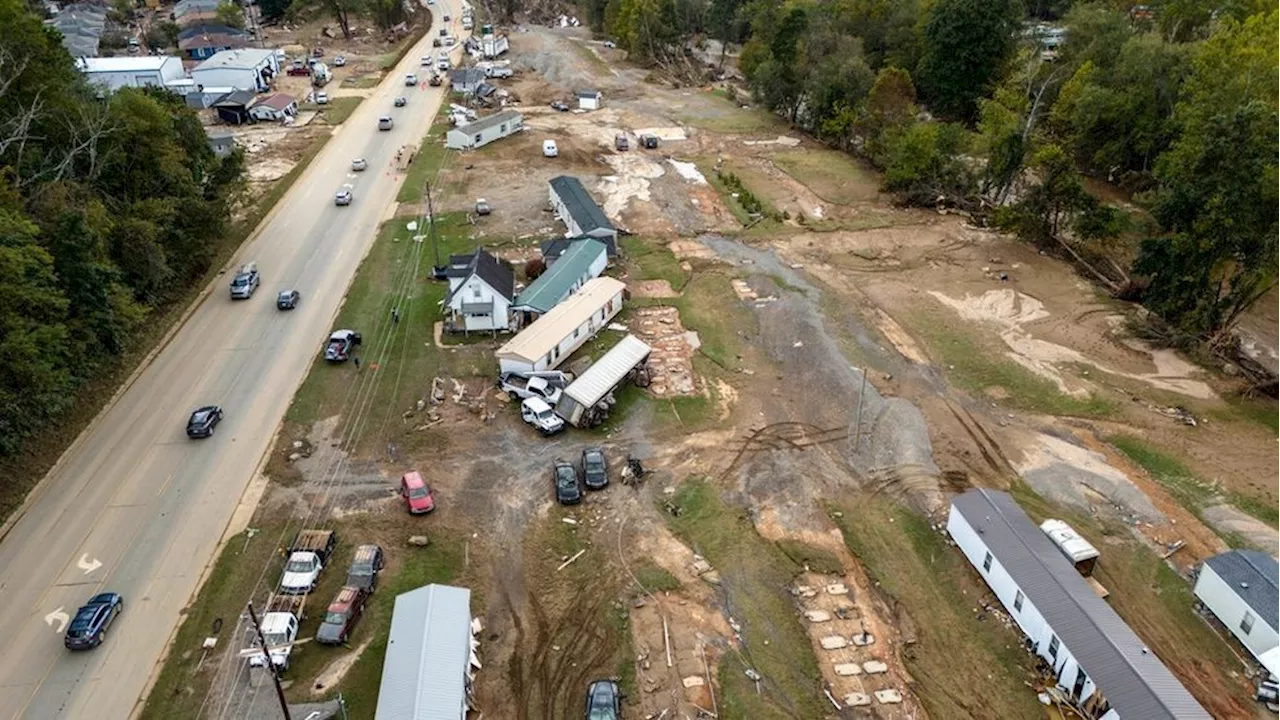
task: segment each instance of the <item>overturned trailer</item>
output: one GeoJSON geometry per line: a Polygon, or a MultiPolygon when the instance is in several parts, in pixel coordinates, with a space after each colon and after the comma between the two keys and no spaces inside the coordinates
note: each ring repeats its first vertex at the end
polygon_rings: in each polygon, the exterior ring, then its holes
{"type": "Polygon", "coordinates": [[[555,409],[556,414],[576,427],[590,427],[605,421],[611,404],[608,396],[627,379],[635,379],[639,385],[647,385],[647,373],[645,364],[651,352],[651,347],[633,335],[628,335],[588,368],[581,376],[563,390],[555,409]]]}

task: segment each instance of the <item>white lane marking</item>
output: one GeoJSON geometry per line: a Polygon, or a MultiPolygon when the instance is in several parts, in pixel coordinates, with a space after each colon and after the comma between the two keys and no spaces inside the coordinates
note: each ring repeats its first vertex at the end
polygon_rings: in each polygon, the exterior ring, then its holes
{"type": "Polygon", "coordinates": [[[101,567],[103,563],[95,558],[91,559],[87,554],[83,554],[77,562],[77,565],[86,575],[91,573],[101,567]]]}
{"type": "Polygon", "coordinates": [[[44,620],[51,628],[56,624],[56,632],[60,634],[63,633],[66,626],[70,619],[69,615],[64,610],[64,606],[60,606],[50,613],[45,615],[44,620]]]}

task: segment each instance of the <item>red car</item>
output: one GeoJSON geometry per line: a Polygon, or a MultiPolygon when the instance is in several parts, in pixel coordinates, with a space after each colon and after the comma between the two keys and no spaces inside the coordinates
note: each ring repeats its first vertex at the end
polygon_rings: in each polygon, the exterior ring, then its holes
{"type": "Polygon", "coordinates": [[[434,495],[419,472],[413,471],[402,476],[400,487],[400,494],[405,501],[409,514],[425,514],[434,510],[435,506],[434,495]]]}
{"type": "Polygon", "coordinates": [[[340,591],[328,608],[322,623],[315,637],[316,641],[322,644],[339,645],[346,642],[355,624],[362,614],[368,594],[365,589],[345,585],[340,591]]]}

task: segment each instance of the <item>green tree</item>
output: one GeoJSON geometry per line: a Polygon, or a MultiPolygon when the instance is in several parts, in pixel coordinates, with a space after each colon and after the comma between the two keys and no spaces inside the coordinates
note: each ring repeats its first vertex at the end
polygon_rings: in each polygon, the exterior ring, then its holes
{"type": "Polygon", "coordinates": [[[264,19],[274,20],[278,20],[284,17],[290,9],[291,0],[258,0],[258,7],[264,19]]]}
{"type": "Polygon", "coordinates": [[[828,27],[815,30],[806,35],[801,63],[803,69],[804,126],[820,135],[843,142],[849,137],[857,118],[856,108],[860,107],[874,83],[874,74],[864,61],[860,41],[853,37],[841,34],[828,27]]]}
{"type": "Polygon", "coordinates": [[[976,119],[979,99],[997,79],[1015,44],[1015,34],[1022,15],[1022,7],[1018,0],[936,0],[924,20],[921,59],[915,76],[920,90],[930,109],[945,117],[962,121],[976,119]]]}
{"type": "Polygon", "coordinates": [[[884,168],[883,186],[886,191],[895,192],[908,204],[932,207],[941,203],[967,204],[975,189],[973,177],[961,157],[967,149],[964,128],[951,123],[917,122],[902,129],[892,129],[885,134],[884,168]]]}
{"type": "Polygon", "coordinates": [[[215,11],[216,20],[221,24],[242,30],[245,26],[245,21],[243,9],[236,3],[230,0],[219,3],[215,11]]]}

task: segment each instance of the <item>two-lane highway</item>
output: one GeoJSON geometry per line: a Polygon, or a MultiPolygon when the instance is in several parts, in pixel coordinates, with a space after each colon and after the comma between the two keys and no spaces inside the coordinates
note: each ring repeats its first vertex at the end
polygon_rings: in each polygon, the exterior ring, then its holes
{"type": "MultiPolygon", "coordinates": [[[[396,149],[421,141],[439,109],[445,88],[405,87],[405,74],[418,72],[419,57],[432,51],[430,35],[419,42],[341,127],[238,255],[235,264],[256,260],[263,284],[249,301],[230,301],[226,285],[230,274],[214,282],[180,329],[112,405],[74,444],[25,505],[0,544],[0,717],[125,719],[133,713],[184,607],[191,599],[235,508],[265,453],[293,394],[322,345],[342,297],[398,191],[404,176],[394,170],[396,149]],[[100,648],[73,654],[62,647],[62,629],[77,607],[97,592],[110,590],[123,594],[126,608],[100,648]],[[227,414],[211,439],[187,440],[184,423],[195,406],[220,404],[227,414]],[[277,291],[294,288],[302,293],[301,305],[292,312],[278,312],[273,302],[277,291]],[[346,184],[355,192],[351,206],[335,207],[333,194],[346,184]],[[390,132],[376,129],[379,115],[392,115],[396,125],[390,132]],[[369,170],[351,173],[352,158],[367,158],[369,170]],[[408,96],[407,107],[393,108],[394,97],[408,96]]],[[[450,11],[444,3],[431,6],[437,18],[450,11]]],[[[450,32],[459,36],[458,18],[453,17],[450,32]]]]}

